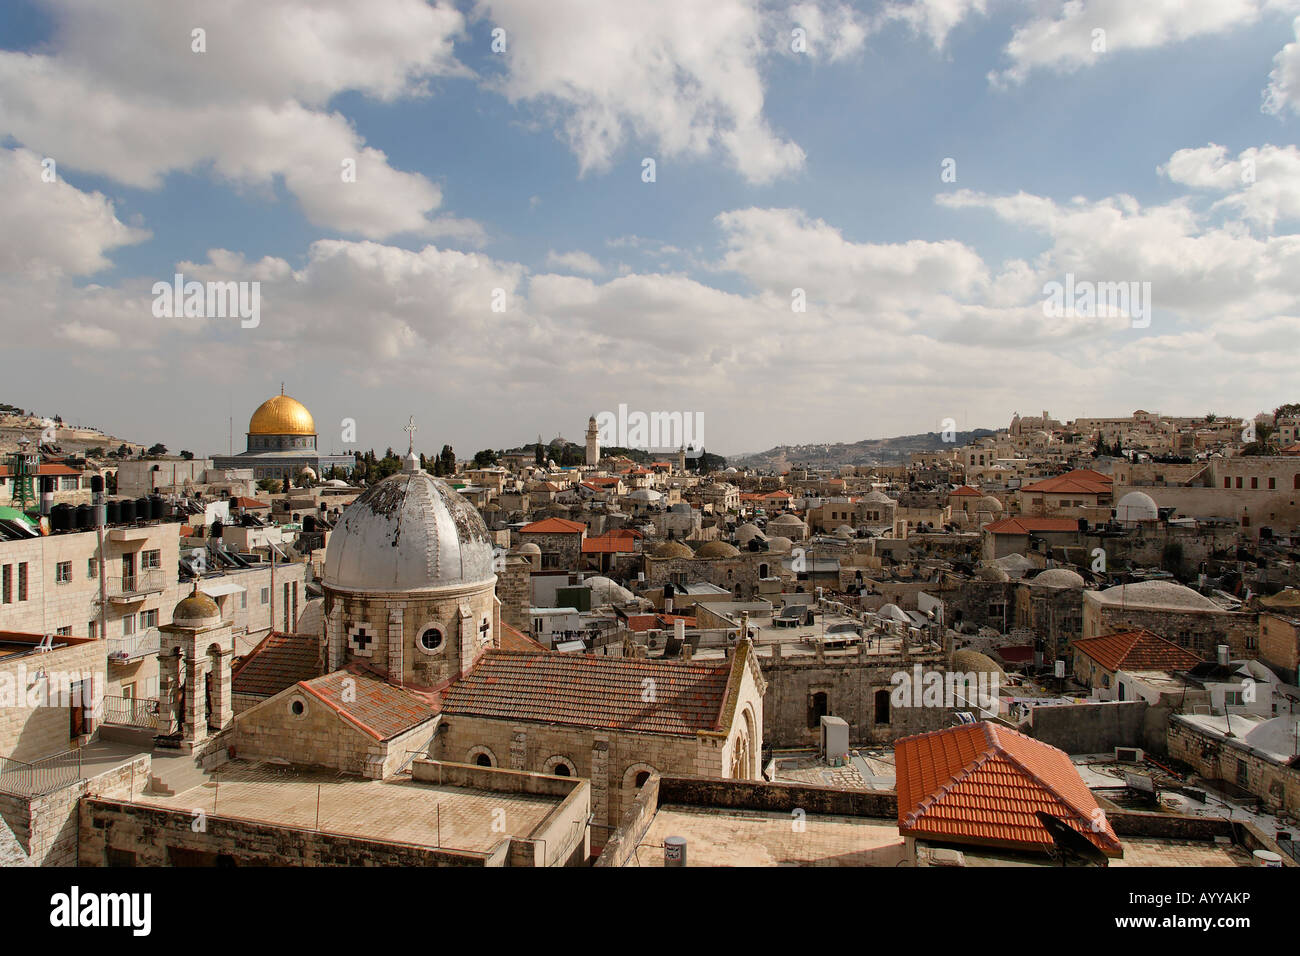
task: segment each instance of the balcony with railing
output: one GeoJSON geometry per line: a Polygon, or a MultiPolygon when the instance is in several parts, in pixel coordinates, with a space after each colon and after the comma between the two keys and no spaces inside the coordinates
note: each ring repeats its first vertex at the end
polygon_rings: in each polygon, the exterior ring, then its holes
{"type": "Polygon", "coordinates": [[[168,582],[166,572],[161,569],[147,569],[128,575],[109,579],[107,583],[107,598],[114,603],[126,603],[142,599],[149,594],[165,591],[168,582]]]}
{"type": "Polygon", "coordinates": [[[24,797],[32,797],[47,794],[71,785],[81,778],[81,750],[77,749],[56,754],[31,762],[22,761],[9,757],[0,757],[0,793],[24,797]]]}
{"type": "Polygon", "coordinates": [[[157,628],[149,628],[132,635],[108,639],[108,660],[110,664],[127,664],[158,653],[160,645],[160,634],[157,628]]]}
{"type": "Polygon", "coordinates": [[[177,728],[173,717],[163,714],[160,702],[157,698],[133,698],[104,696],[103,723],[108,724],[153,730],[164,737],[174,732],[177,728]]]}

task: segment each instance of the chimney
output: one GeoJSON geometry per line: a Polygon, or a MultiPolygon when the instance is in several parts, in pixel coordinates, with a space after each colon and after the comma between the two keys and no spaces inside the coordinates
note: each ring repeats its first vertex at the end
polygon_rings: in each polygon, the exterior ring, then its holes
{"type": "Polygon", "coordinates": [[[1217,661],[1219,665],[1227,666],[1230,661],[1230,649],[1228,644],[1219,644],[1217,647],[1217,661]]]}
{"type": "Polygon", "coordinates": [[[693,647],[688,643],[683,643],[681,646],[681,660],[684,662],[690,662],[693,657],[693,647]]]}

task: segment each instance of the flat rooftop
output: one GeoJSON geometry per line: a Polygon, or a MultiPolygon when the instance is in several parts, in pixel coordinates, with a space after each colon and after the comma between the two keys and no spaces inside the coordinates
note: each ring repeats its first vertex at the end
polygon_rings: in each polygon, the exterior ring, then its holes
{"type": "Polygon", "coordinates": [[[191,813],[199,809],[211,815],[386,841],[486,853],[508,836],[527,838],[565,798],[561,796],[535,795],[428,783],[400,777],[382,781],[340,775],[333,771],[238,760],[224,764],[202,784],[171,796],[143,795],[135,803],[191,813]]]}
{"type": "Polygon", "coordinates": [[[892,866],[904,859],[904,842],[894,820],[865,821],[859,817],[808,813],[801,821],[802,830],[797,830],[791,813],[668,804],[661,805],[637,849],[636,859],[640,866],[663,866],[663,839],[678,835],[687,841],[687,866],[892,866]]]}

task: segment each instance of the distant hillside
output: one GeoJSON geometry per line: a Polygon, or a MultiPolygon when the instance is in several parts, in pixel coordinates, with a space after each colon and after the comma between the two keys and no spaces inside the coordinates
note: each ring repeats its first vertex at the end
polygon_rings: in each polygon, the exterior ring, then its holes
{"type": "MultiPolygon", "coordinates": [[[[146,446],[110,435],[92,427],[76,428],[55,420],[53,445],[60,449],[62,454],[73,456],[83,455],[90,449],[114,450],[125,444],[133,455],[146,446]]],[[[44,431],[44,417],[34,413],[30,413],[11,405],[0,404],[0,455],[7,455],[17,451],[21,438],[37,443],[44,431]]]]}
{"type": "Polygon", "coordinates": [[[944,442],[940,432],[932,432],[849,443],[795,445],[777,446],[765,452],[736,457],[731,462],[738,467],[756,468],[762,470],[798,467],[819,468],[831,468],[843,465],[887,465],[906,464],[912,452],[932,451],[964,445],[980,438],[993,436],[996,432],[986,429],[956,432],[956,442],[944,442]]]}

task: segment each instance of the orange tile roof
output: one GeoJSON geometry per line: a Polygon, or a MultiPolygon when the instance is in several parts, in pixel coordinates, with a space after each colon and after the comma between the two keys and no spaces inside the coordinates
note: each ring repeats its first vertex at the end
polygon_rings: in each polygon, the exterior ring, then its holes
{"type": "Polygon", "coordinates": [[[270,697],[301,681],[309,680],[319,675],[322,670],[319,639],[314,635],[272,632],[249,654],[232,674],[232,689],[234,693],[270,697]]]}
{"type": "Polygon", "coordinates": [[[719,729],[731,668],[731,661],[685,662],[554,653],[523,653],[491,649],[469,673],[452,684],[445,696],[443,712],[509,720],[618,729],[626,731],[681,736],[719,729]],[[645,701],[646,687],[654,687],[653,701],[645,701]]]}
{"type": "Polygon", "coordinates": [[[1022,486],[1021,491],[1044,493],[1063,493],[1097,495],[1109,494],[1111,490],[1110,482],[1101,482],[1089,479],[1072,477],[1068,475],[1063,475],[1022,486]]]}
{"type": "MultiPolygon", "coordinates": [[[[42,476],[80,476],[84,472],[60,463],[44,463],[38,465],[36,474],[42,476]]],[[[12,474],[10,467],[6,465],[0,465],[0,477],[8,477],[12,474]]]]}
{"type": "Polygon", "coordinates": [[[584,523],[558,518],[547,518],[527,525],[520,529],[519,533],[576,534],[586,533],[587,527],[584,523]]]}
{"type": "Polygon", "coordinates": [[[950,496],[982,496],[982,493],[977,489],[970,486],[963,485],[950,492],[950,496]]]}
{"type": "Polygon", "coordinates": [[[695,617],[686,615],[666,614],[640,614],[627,616],[628,629],[636,633],[641,633],[653,629],[672,629],[676,620],[684,620],[686,627],[695,627],[697,623],[695,617]]]}
{"type": "Polygon", "coordinates": [[[363,666],[355,665],[297,684],[298,688],[314,697],[358,729],[377,740],[388,740],[436,716],[439,711],[437,695],[391,684],[363,666]]]}
{"type": "Polygon", "coordinates": [[[640,533],[630,529],[616,529],[602,535],[584,539],[582,543],[582,553],[634,553],[636,549],[636,541],[642,537],[640,533]]]}
{"type": "Polygon", "coordinates": [[[502,620],[501,624],[500,645],[501,649],[505,650],[531,653],[544,652],[548,649],[528,635],[502,620]]]}
{"type": "Polygon", "coordinates": [[[229,499],[230,506],[239,508],[252,509],[252,508],[265,509],[270,507],[270,505],[257,499],[244,496],[239,496],[229,499]]]}
{"type": "Polygon", "coordinates": [[[1073,640],[1070,644],[1109,671],[1126,670],[1187,670],[1203,660],[1198,655],[1147,630],[1136,630],[1073,640]]]}
{"type": "Polygon", "coordinates": [[[1020,516],[1005,519],[985,525],[984,530],[994,534],[1028,534],[1078,531],[1078,519],[1062,518],[1039,518],[1020,516]]]}
{"type": "Polygon", "coordinates": [[[904,835],[933,840],[1042,851],[1054,846],[1051,834],[1035,814],[1041,811],[1059,818],[1109,856],[1123,856],[1120,841],[1065,752],[989,721],[899,739],[895,745],[899,830],[904,835]]]}

